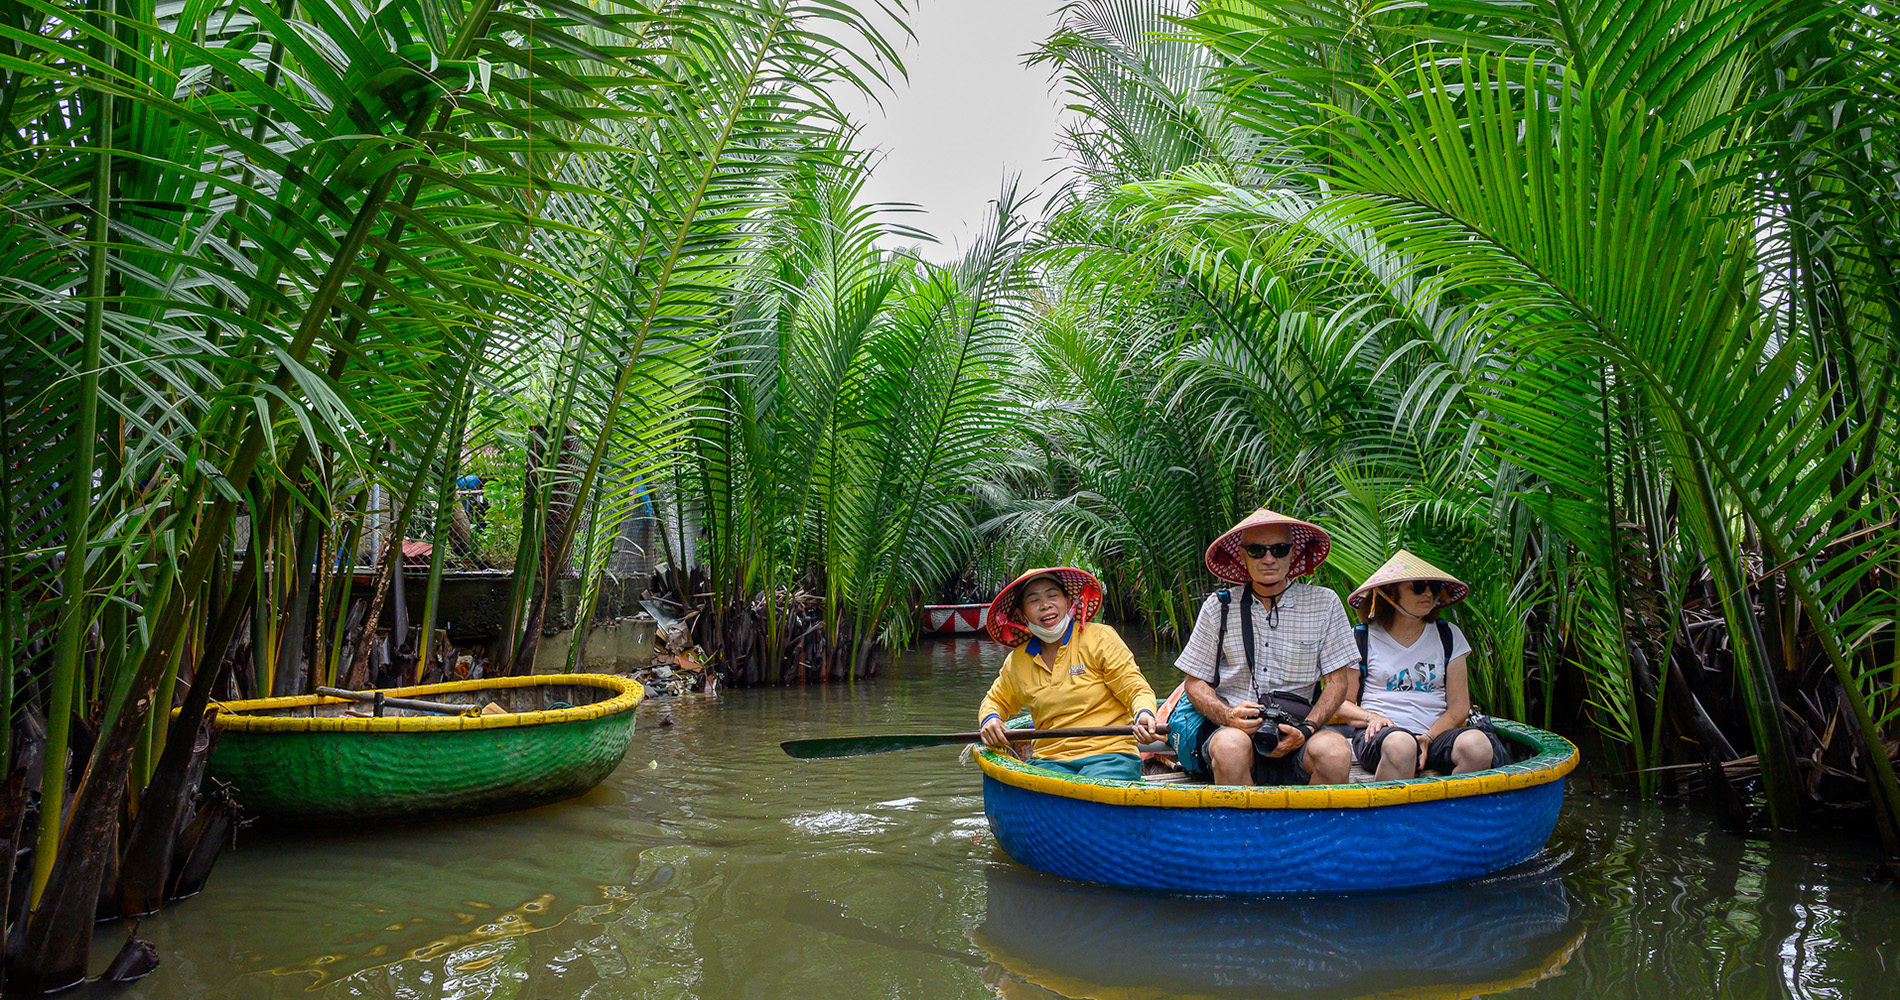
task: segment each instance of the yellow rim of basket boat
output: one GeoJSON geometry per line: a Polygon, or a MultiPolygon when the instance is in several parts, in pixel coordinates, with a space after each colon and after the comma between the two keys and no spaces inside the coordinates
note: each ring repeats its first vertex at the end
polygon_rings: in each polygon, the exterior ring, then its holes
{"type": "Polygon", "coordinates": [[[644,686],[630,678],[600,674],[556,674],[520,676],[456,681],[383,690],[387,696],[412,698],[438,694],[524,687],[563,685],[594,687],[616,692],[610,699],[583,706],[483,716],[386,716],[381,718],[260,716],[240,714],[261,709],[282,709],[324,704],[368,704],[324,695],[309,695],[212,703],[219,709],[217,727],[224,732],[269,733],[313,732],[330,733],[409,733],[512,728],[598,719],[634,709],[644,697],[644,686]]]}
{"type": "Polygon", "coordinates": [[[1574,745],[1553,734],[1544,734],[1568,750],[1563,753],[1546,752],[1528,762],[1462,775],[1336,785],[1300,786],[1269,786],[1178,785],[1068,777],[1015,760],[989,748],[980,746],[975,754],[984,774],[1002,783],[1035,792],[1104,804],[1174,808],[1309,809],[1365,808],[1460,798],[1529,788],[1561,779],[1577,766],[1579,755],[1574,745]]]}

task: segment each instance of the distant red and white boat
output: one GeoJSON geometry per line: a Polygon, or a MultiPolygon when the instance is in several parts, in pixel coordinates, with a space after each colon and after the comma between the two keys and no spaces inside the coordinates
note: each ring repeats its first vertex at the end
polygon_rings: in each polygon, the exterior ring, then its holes
{"type": "Polygon", "coordinates": [[[982,633],[986,624],[989,608],[987,604],[961,604],[957,605],[924,605],[919,608],[918,617],[923,630],[928,633],[955,634],[982,633]]]}

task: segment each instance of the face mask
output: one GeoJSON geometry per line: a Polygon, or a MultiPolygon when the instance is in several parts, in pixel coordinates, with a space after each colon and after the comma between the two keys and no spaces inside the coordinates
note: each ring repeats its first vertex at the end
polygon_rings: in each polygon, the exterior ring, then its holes
{"type": "Polygon", "coordinates": [[[1025,623],[1028,630],[1044,643],[1057,643],[1061,641],[1069,629],[1073,619],[1073,611],[1058,621],[1052,629],[1046,629],[1035,623],[1025,623]]]}

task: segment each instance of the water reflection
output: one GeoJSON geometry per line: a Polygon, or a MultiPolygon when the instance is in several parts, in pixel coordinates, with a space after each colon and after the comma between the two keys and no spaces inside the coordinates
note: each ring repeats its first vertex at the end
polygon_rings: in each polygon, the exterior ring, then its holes
{"type": "Polygon", "coordinates": [[[1893,884],[1867,879],[1868,869],[1880,858],[1873,838],[1816,831],[1775,841],[1746,840],[1723,833],[1704,814],[1680,804],[1649,805],[1580,794],[1569,799],[1552,845],[1577,852],[1565,878],[1592,931],[1564,978],[1582,983],[1565,997],[1612,989],[1634,996],[1679,1000],[1696,997],[1850,1000],[1900,997],[1900,954],[1895,935],[1900,896],[1893,884]]]}
{"type": "Polygon", "coordinates": [[[1584,938],[1584,928],[1552,863],[1480,884],[1355,899],[1249,900],[1156,896],[1070,882],[1016,867],[998,867],[988,875],[986,915],[972,938],[1006,973],[995,985],[1006,995],[1036,995],[1008,988],[1011,977],[1072,1000],[1129,1000],[1133,998],[1298,996],[1304,1000],[1388,996],[1400,990],[1410,998],[1462,998],[1502,992],[1557,975],[1584,938]]]}

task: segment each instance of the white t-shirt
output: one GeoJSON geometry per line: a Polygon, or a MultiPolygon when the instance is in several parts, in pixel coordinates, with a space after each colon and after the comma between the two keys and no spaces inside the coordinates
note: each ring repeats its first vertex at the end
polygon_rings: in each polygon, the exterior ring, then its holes
{"type": "Polygon", "coordinates": [[[1452,640],[1450,658],[1446,658],[1438,623],[1427,623],[1414,644],[1404,647],[1379,624],[1369,624],[1365,682],[1361,707],[1388,717],[1396,725],[1423,736],[1447,709],[1447,670],[1449,662],[1469,653],[1471,648],[1459,628],[1448,623],[1452,640]]]}

